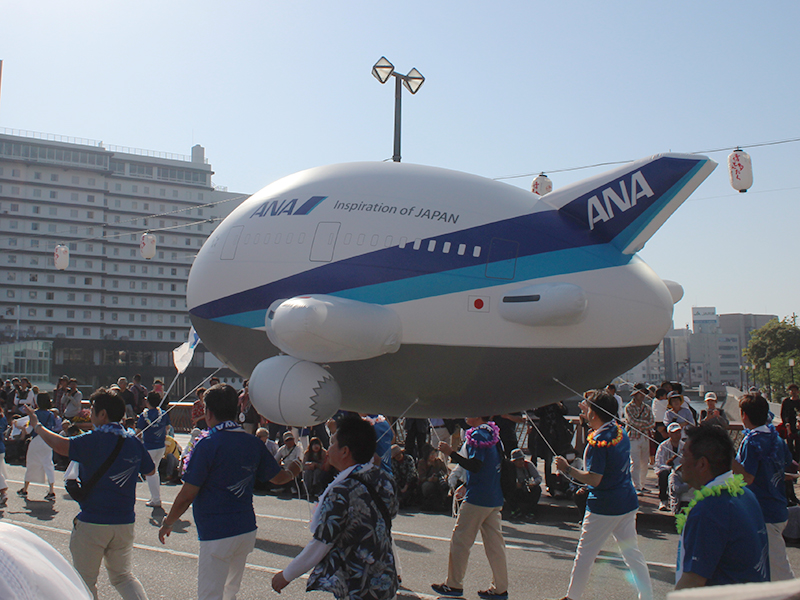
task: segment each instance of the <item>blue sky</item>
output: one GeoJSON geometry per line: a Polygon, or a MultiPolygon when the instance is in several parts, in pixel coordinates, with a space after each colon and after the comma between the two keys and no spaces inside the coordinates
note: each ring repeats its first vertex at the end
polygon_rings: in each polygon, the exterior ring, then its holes
{"type": "MultiPolygon", "coordinates": [[[[800,311],[798,218],[800,142],[750,148],[756,182],[749,193],[739,195],[728,185],[726,157],[733,146],[800,138],[799,2],[502,2],[383,2],[144,0],[135,3],[91,0],[71,3],[42,0],[35,2],[3,2],[0,24],[0,59],[4,60],[0,113],[0,126],[100,140],[107,144],[186,154],[194,143],[202,144],[216,173],[213,181],[234,191],[253,192],[284,175],[322,164],[392,157],[393,89],[370,76],[371,65],[384,54],[403,73],[415,66],[427,79],[417,96],[403,95],[403,161],[462,170],[491,178],[633,159],[665,151],[688,152],[725,149],[708,155],[721,165],[649,242],[640,255],[661,277],[682,283],[686,295],[675,309],[675,326],[690,322],[691,306],[716,306],[719,312],[775,313],[782,317],[800,311]]],[[[550,173],[556,188],[603,169],[550,173]]],[[[532,177],[507,180],[527,189],[532,177]]]]}

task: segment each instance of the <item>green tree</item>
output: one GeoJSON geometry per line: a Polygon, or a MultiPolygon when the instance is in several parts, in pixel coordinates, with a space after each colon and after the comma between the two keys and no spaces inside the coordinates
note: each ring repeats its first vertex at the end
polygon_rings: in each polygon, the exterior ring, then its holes
{"type": "MultiPolygon", "coordinates": [[[[762,327],[752,332],[747,348],[743,352],[743,357],[756,368],[759,384],[765,387],[768,380],[773,391],[773,400],[777,400],[785,388],[793,378],[793,370],[789,366],[789,359],[794,359],[796,367],[800,369],[800,329],[788,317],[781,320],[773,319],[762,327]],[[766,363],[770,363],[769,374],[766,368],[766,363]]],[[[800,370],[796,374],[800,379],[800,370]]]]}

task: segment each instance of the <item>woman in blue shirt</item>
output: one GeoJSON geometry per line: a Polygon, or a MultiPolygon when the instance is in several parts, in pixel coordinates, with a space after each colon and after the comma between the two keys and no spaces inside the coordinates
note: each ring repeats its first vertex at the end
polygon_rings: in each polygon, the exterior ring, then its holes
{"type": "Polygon", "coordinates": [[[571,466],[565,458],[560,456],[556,458],[556,468],[576,481],[589,485],[589,494],[580,537],[574,561],[567,595],[561,600],[581,600],[586,587],[593,564],[609,535],[613,535],[617,542],[625,562],[633,574],[640,600],[651,600],[653,596],[651,582],[646,562],[638,546],[635,525],[638,501],[630,473],[630,442],[622,427],[615,422],[618,404],[615,398],[605,393],[597,393],[585,399],[580,405],[588,424],[593,431],[588,437],[584,455],[585,471],[571,466]]]}

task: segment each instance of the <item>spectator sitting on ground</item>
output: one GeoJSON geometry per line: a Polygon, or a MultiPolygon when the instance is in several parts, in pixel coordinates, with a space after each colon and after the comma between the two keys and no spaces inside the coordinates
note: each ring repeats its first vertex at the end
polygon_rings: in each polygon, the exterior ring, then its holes
{"type": "Polygon", "coordinates": [[[396,485],[396,493],[401,508],[404,508],[413,503],[414,498],[416,491],[416,485],[419,478],[414,460],[410,455],[406,454],[404,448],[396,444],[391,446],[392,462],[392,470],[396,485]]]}
{"type": "Polygon", "coordinates": [[[269,430],[264,427],[260,427],[256,432],[256,436],[265,444],[268,450],[274,458],[276,457],[279,449],[279,447],[277,443],[269,437],[269,430]]]}
{"type": "Polygon", "coordinates": [[[157,467],[159,475],[162,481],[173,484],[182,484],[179,467],[182,449],[173,436],[167,435],[165,438],[165,450],[164,455],[157,467]]]}
{"type": "MultiPolygon", "coordinates": [[[[301,447],[296,444],[294,436],[291,430],[287,430],[283,435],[284,444],[279,449],[275,459],[283,469],[289,470],[291,464],[295,463],[302,469],[302,458],[303,452],[301,447]]],[[[281,487],[291,487],[291,482],[281,487]]]]}
{"type": "Polygon", "coordinates": [[[423,448],[423,457],[418,461],[417,466],[421,499],[423,510],[441,511],[447,506],[448,484],[447,478],[448,472],[447,468],[436,449],[426,444],[423,448]]]}
{"type": "Polygon", "coordinates": [[[680,466],[682,449],[681,435],[682,429],[679,423],[673,422],[668,426],[667,431],[668,438],[659,444],[655,457],[654,470],[658,478],[659,492],[659,498],[660,502],[659,507],[659,511],[668,511],[670,506],[677,503],[670,498],[669,489],[669,478],[672,471],[680,466]]]}
{"type": "Polygon", "coordinates": [[[309,498],[318,497],[333,478],[328,463],[327,452],[318,438],[314,437],[309,440],[309,447],[304,454],[303,459],[303,482],[309,498]]]}
{"type": "Polygon", "coordinates": [[[533,463],[526,459],[523,450],[516,448],[511,453],[511,459],[515,468],[515,480],[516,486],[511,499],[506,499],[511,512],[511,517],[524,517],[533,515],[541,495],[541,486],[542,478],[533,463]]]}

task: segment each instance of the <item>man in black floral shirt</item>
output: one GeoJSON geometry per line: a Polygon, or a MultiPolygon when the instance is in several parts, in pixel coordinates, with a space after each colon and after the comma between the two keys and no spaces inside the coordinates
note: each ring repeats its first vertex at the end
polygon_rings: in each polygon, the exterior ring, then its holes
{"type": "Polygon", "coordinates": [[[391,521],[398,509],[393,480],[371,462],[375,452],[376,436],[371,424],[356,416],[347,416],[341,420],[328,451],[329,462],[341,472],[321,496],[310,526],[314,537],[304,549],[285,569],[273,576],[272,588],[279,593],[291,581],[313,567],[306,589],[332,592],[337,599],[362,600],[390,600],[399,589],[391,536],[391,521]]]}

